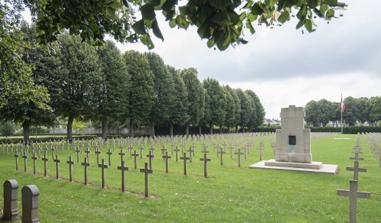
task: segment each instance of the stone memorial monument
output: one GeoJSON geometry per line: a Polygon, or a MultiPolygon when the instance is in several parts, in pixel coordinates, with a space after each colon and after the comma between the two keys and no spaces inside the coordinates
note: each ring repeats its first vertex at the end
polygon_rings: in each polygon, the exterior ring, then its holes
{"type": "Polygon", "coordinates": [[[275,159],[259,162],[250,166],[250,168],[276,169],[301,171],[310,172],[316,172],[336,174],[338,170],[338,166],[336,165],[323,164],[322,162],[312,162],[310,129],[304,127],[304,108],[300,107],[290,106],[287,108],[282,108],[280,116],[281,118],[281,129],[277,129],[276,134],[275,159]]]}

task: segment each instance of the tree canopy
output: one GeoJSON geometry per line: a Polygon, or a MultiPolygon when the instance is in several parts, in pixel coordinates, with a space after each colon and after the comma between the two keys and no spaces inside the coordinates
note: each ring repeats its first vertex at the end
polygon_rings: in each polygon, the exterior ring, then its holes
{"type": "Polygon", "coordinates": [[[94,1],[70,0],[25,0],[37,23],[40,39],[44,41],[51,41],[61,32],[66,29],[71,33],[80,35],[85,40],[103,40],[106,34],[110,34],[117,40],[123,42],[135,42],[139,40],[150,48],[154,46],[151,38],[152,34],[158,38],[164,40],[164,36],[159,27],[157,13],[161,13],[170,26],[186,29],[190,26],[196,26],[198,35],[203,39],[208,39],[207,43],[209,47],[217,46],[222,51],[231,45],[248,42],[243,37],[245,32],[255,33],[256,24],[271,27],[285,23],[293,18],[297,21],[296,29],[303,28],[309,32],[314,32],[316,25],[316,20],[320,19],[328,21],[338,16],[338,12],[347,5],[336,0],[202,0],[188,0],[181,3],[177,0],[98,0],[94,1]]]}

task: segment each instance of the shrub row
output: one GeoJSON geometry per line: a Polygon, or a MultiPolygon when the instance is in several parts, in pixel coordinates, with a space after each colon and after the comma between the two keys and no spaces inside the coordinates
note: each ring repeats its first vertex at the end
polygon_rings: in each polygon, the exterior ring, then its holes
{"type": "MultiPolygon", "coordinates": [[[[63,141],[67,140],[67,139],[66,135],[48,135],[44,136],[36,136],[38,137],[31,136],[30,139],[31,143],[42,142],[59,141],[63,141]]],[[[22,137],[11,137],[7,138],[0,138],[0,144],[5,144],[14,143],[12,144],[18,143],[22,143],[23,139],[22,137]]],[[[74,135],[73,138],[74,142],[76,140],[88,140],[93,139],[97,137],[96,135],[74,135]]]]}

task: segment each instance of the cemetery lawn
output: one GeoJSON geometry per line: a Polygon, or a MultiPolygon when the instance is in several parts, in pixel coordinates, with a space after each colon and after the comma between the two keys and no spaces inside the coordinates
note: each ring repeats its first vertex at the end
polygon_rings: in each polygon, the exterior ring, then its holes
{"type": "MultiPolygon", "coordinates": [[[[0,181],[1,185],[6,179],[16,179],[19,183],[19,212],[21,212],[21,187],[30,184],[36,184],[40,190],[39,205],[40,220],[47,223],[70,222],[218,222],[278,222],[307,223],[348,222],[348,197],[336,196],[336,189],[348,189],[353,172],[345,171],[345,167],[353,165],[352,161],[348,159],[355,144],[355,135],[335,135],[312,140],[313,160],[329,164],[339,164],[340,171],[338,175],[317,174],[271,170],[249,169],[249,165],[259,160],[258,148],[259,140],[246,159],[242,157],[241,168],[238,169],[236,156],[231,159],[228,150],[224,157],[224,167],[220,165],[214,149],[208,155],[212,160],[208,166],[209,179],[203,178],[203,164],[200,160],[201,154],[201,146],[197,144],[196,155],[188,166],[188,176],[183,176],[183,161],[175,162],[174,153],[169,164],[169,175],[164,172],[165,163],[159,156],[161,148],[156,148],[153,164],[153,173],[150,177],[150,199],[143,198],[144,184],[144,175],[138,170],[133,170],[133,159],[126,155],[125,160],[129,169],[126,173],[126,193],[120,193],[120,178],[118,149],[114,151],[111,167],[106,170],[106,190],[101,190],[101,169],[95,166],[95,155],[92,151],[90,158],[92,164],[89,169],[89,186],[83,186],[83,167],[75,162],[74,169],[74,183],[68,183],[68,168],[66,161],[70,153],[76,161],[76,153],[65,150],[58,153],[60,160],[60,180],[55,180],[55,167],[49,152],[48,177],[43,177],[43,160],[37,160],[37,176],[33,176],[31,159],[28,159],[28,173],[23,173],[23,158],[19,159],[19,171],[15,171],[15,158],[11,155],[0,154],[0,181]],[[339,140],[334,138],[347,138],[351,140],[339,140]]],[[[359,165],[368,169],[368,173],[360,173],[359,182],[359,190],[373,192],[371,199],[358,199],[358,222],[371,223],[381,222],[381,169],[378,165],[378,160],[372,155],[363,136],[361,142],[364,160],[359,165]]],[[[269,137],[265,136],[265,159],[273,158],[269,137]]],[[[138,168],[142,168],[145,158],[142,160],[138,159],[138,168]]],[[[104,150],[101,157],[108,160],[104,150]]],[[[0,208],[3,204],[3,197],[0,196],[0,208]]],[[[1,186],[0,194],[4,194],[1,186]]]]}

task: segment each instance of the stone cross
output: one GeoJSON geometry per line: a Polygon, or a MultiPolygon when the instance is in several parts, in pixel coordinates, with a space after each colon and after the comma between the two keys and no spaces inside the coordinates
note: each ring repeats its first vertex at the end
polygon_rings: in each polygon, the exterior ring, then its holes
{"type": "Polygon", "coordinates": [[[120,160],[123,161],[124,159],[125,154],[122,148],[118,154],[120,156],[120,160]]]}
{"type": "Polygon", "coordinates": [[[206,179],[208,175],[207,170],[207,164],[210,160],[211,162],[211,159],[207,158],[207,153],[204,153],[204,157],[199,159],[201,160],[199,161],[203,161],[204,163],[204,176],[206,179]]]}
{"type": "Polygon", "coordinates": [[[350,191],[341,189],[337,190],[337,195],[341,196],[345,196],[349,197],[349,222],[352,223],[356,223],[357,219],[357,198],[370,198],[371,194],[368,192],[358,192],[358,181],[356,180],[350,180],[350,189],[348,190],[350,191]]]}
{"type": "Polygon", "coordinates": [[[154,158],[154,156],[152,150],[150,150],[148,155],[147,156],[149,159],[149,167],[152,171],[152,158],[154,158]]]}
{"type": "Polygon", "coordinates": [[[186,161],[191,159],[189,158],[191,157],[186,157],[186,153],[183,153],[183,157],[180,157],[180,159],[184,161],[184,175],[187,175],[186,161]]]}
{"type": "Polygon", "coordinates": [[[110,148],[109,148],[107,153],[106,153],[108,156],[108,166],[111,166],[111,155],[114,153],[112,153],[110,148]]]}
{"type": "Polygon", "coordinates": [[[104,159],[102,159],[101,164],[98,164],[98,167],[100,167],[102,171],[101,170],[102,174],[102,188],[105,188],[105,169],[108,168],[108,165],[106,165],[104,159]]]}
{"type": "Polygon", "coordinates": [[[86,156],[84,162],[81,163],[82,166],[84,166],[84,184],[87,185],[88,181],[88,179],[87,170],[90,165],[89,161],[88,163],[88,159],[86,156]]]}
{"type": "Polygon", "coordinates": [[[97,147],[95,151],[97,163],[98,166],[100,164],[99,160],[99,156],[101,153],[101,152],[97,147]]]}
{"type": "Polygon", "coordinates": [[[174,149],[176,156],[176,162],[178,162],[178,152],[181,150],[177,147],[179,146],[176,146],[176,149],[174,149]]]}
{"type": "Polygon", "coordinates": [[[53,160],[56,164],[56,179],[59,179],[59,166],[60,160],[59,160],[57,155],[55,155],[55,159],[53,160]]]}
{"type": "Polygon", "coordinates": [[[172,158],[170,157],[172,156],[168,156],[168,152],[165,152],[165,156],[164,154],[162,157],[165,161],[165,172],[168,173],[168,159],[172,158]]]}
{"type": "Polygon", "coordinates": [[[365,160],[363,158],[359,157],[359,153],[355,153],[355,156],[354,157],[350,157],[350,160],[355,160],[359,161],[360,160],[365,160]]]}
{"type": "Polygon", "coordinates": [[[79,163],[80,155],[79,155],[81,151],[78,147],[77,147],[75,151],[76,153],[77,159],[77,163],[79,163]]]}
{"type": "Polygon", "coordinates": [[[69,181],[72,182],[72,165],[74,165],[74,162],[72,161],[72,157],[70,154],[69,159],[66,163],[69,165],[69,181]]]}
{"type": "Polygon", "coordinates": [[[122,192],[125,192],[125,171],[129,170],[128,169],[127,165],[126,167],[125,165],[125,161],[123,160],[121,160],[121,166],[117,167],[118,170],[121,170],[121,188],[122,192]]]}
{"type": "Polygon", "coordinates": [[[33,163],[33,175],[36,175],[36,160],[38,159],[35,153],[34,152],[32,157],[33,163]]]}
{"type": "Polygon", "coordinates": [[[189,160],[191,164],[192,162],[192,155],[194,152],[193,148],[191,147],[190,146],[188,151],[189,153],[189,160]]]}
{"type": "Polygon", "coordinates": [[[24,172],[27,172],[27,158],[28,158],[26,153],[24,152],[23,156],[22,157],[24,160],[24,172]]]}
{"type": "Polygon", "coordinates": [[[47,153],[46,150],[42,159],[44,163],[44,176],[47,176],[47,164],[48,160],[47,155],[47,153]]]}
{"type": "Polygon", "coordinates": [[[137,156],[138,158],[139,154],[138,155],[135,149],[134,152],[132,155],[134,158],[134,169],[137,169],[137,156]]]}
{"type": "Polygon", "coordinates": [[[27,185],[29,186],[24,186],[22,189],[22,222],[25,223],[39,223],[40,221],[38,215],[38,203],[39,189],[34,185],[27,185]]]}
{"type": "Polygon", "coordinates": [[[16,161],[16,170],[17,172],[19,168],[18,161],[19,156],[17,152],[16,152],[14,156],[16,161]]]}
{"type": "Polygon", "coordinates": [[[149,170],[148,165],[145,161],[145,166],[144,164],[145,168],[144,169],[140,169],[140,173],[141,172],[145,174],[145,196],[147,199],[148,195],[148,182],[149,184],[148,174],[152,174],[153,173],[152,169],[150,169],[149,170]]]}
{"type": "Polygon", "coordinates": [[[358,176],[359,172],[367,172],[367,169],[365,168],[360,168],[359,166],[359,162],[358,160],[354,160],[354,166],[352,167],[346,167],[346,170],[349,171],[353,171],[354,173],[353,180],[357,180],[356,181],[358,180],[358,176]]]}
{"type": "Polygon", "coordinates": [[[18,215],[17,204],[17,196],[18,184],[16,180],[12,179],[10,180],[6,180],[4,183],[4,191],[3,189],[4,197],[4,204],[3,215],[1,219],[1,220],[6,221],[14,221],[16,220],[18,215]]]}
{"type": "Polygon", "coordinates": [[[223,154],[227,153],[222,149],[224,148],[220,147],[218,152],[220,160],[220,165],[223,166],[223,154]]]}
{"type": "Polygon", "coordinates": [[[241,166],[240,156],[244,154],[240,151],[239,147],[238,150],[235,154],[237,154],[238,160],[238,167],[242,167],[241,166]]]}
{"type": "Polygon", "coordinates": [[[85,151],[87,159],[88,157],[89,159],[89,155],[90,151],[88,146],[85,151]]]}

